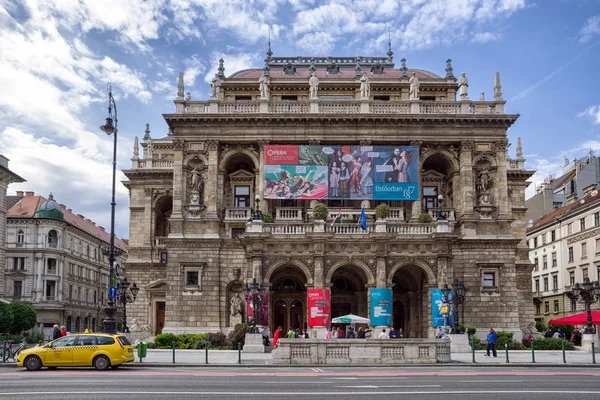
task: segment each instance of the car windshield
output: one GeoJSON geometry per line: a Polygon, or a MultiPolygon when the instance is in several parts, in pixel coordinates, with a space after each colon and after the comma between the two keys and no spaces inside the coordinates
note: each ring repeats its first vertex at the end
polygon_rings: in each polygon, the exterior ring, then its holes
{"type": "Polygon", "coordinates": [[[76,336],[66,336],[64,337],[56,340],[51,343],[52,347],[62,347],[73,346],[74,342],[75,342],[76,336]]]}

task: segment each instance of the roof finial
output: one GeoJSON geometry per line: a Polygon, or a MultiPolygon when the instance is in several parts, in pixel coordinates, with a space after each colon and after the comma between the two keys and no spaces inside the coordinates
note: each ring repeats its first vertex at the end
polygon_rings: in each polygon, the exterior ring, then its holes
{"type": "Polygon", "coordinates": [[[139,149],[138,140],[138,136],[135,136],[134,138],[133,153],[133,157],[135,158],[139,157],[139,149]]]}
{"type": "Polygon", "coordinates": [[[402,70],[401,77],[403,78],[407,78],[408,76],[407,71],[406,60],[407,59],[403,58],[401,60],[401,72],[402,70]]]}
{"type": "Polygon", "coordinates": [[[219,61],[219,65],[217,75],[220,79],[224,79],[226,78],[224,73],[225,69],[224,66],[224,62],[223,58],[220,58],[219,61]]]}
{"type": "Polygon", "coordinates": [[[177,96],[177,100],[183,100],[184,98],[184,77],[183,72],[180,72],[179,74],[178,85],[177,96]]]}
{"type": "Polygon", "coordinates": [[[391,47],[391,34],[389,26],[388,27],[388,51],[387,53],[388,57],[388,61],[391,62],[393,61],[393,53],[391,47]]]}
{"type": "Polygon", "coordinates": [[[453,74],[453,69],[451,65],[451,61],[452,61],[449,57],[446,61],[446,69],[445,67],[446,75],[445,79],[451,79],[455,78],[453,74]]]}
{"type": "Polygon", "coordinates": [[[315,60],[316,59],[312,58],[310,59],[311,65],[310,63],[309,69],[310,73],[314,72],[316,71],[315,60]]]}
{"type": "Polygon", "coordinates": [[[151,139],[150,134],[149,123],[147,123],[146,126],[145,134],[144,136],[144,140],[148,140],[151,139]]]}
{"type": "Polygon", "coordinates": [[[360,63],[360,58],[357,58],[356,60],[356,64],[354,69],[355,71],[355,77],[361,77],[362,75],[362,69],[360,63]]]}
{"type": "Polygon", "coordinates": [[[522,158],[523,156],[522,148],[521,137],[519,137],[518,136],[517,141],[516,155],[518,159],[522,158]]]}
{"type": "Polygon", "coordinates": [[[496,72],[495,75],[494,95],[494,98],[497,99],[502,99],[502,92],[500,80],[500,76],[499,72],[496,72]]]}
{"type": "Polygon", "coordinates": [[[269,61],[271,61],[271,57],[273,53],[272,53],[271,49],[270,32],[270,25],[268,28],[268,49],[266,53],[268,62],[269,61]]]}

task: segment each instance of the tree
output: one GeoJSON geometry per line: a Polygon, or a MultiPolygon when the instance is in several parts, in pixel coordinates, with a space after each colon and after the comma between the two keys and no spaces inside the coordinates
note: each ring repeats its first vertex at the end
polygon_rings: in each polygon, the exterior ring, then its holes
{"type": "Polygon", "coordinates": [[[13,313],[9,303],[0,302],[0,333],[9,333],[10,330],[13,323],[13,313]]]}
{"type": "Polygon", "coordinates": [[[31,305],[20,302],[14,302],[10,304],[10,308],[14,317],[14,319],[10,329],[13,334],[17,334],[26,331],[35,327],[37,320],[37,314],[35,310],[31,305]]]}

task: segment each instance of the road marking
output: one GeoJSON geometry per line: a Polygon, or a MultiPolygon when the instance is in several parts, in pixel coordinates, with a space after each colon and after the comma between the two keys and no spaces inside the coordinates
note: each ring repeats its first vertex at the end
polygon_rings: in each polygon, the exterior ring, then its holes
{"type": "Polygon", "coordinates": [[[318,368],[311,368],[311,370],[318,373],[320,372],[324,372],[322,369],[318,368]]]}
{"type": "Polygon", "coordinates": [[[381,388],[423,388],[428,387],[432,388],[436,387],[440,387],[440,385],[347,385],[345,386],[335,386],[333,387],[342,388],[372,388],[376,389],[381,388]]]}
{"type": "MultiPolygon", "coordinates": [[[[521,383],[526,382],[523,380],[464,380],[460,381],[457,382],[461,383],[521,383]]],[[[527,381],[530,382],[532,381],[527,381]]]]}

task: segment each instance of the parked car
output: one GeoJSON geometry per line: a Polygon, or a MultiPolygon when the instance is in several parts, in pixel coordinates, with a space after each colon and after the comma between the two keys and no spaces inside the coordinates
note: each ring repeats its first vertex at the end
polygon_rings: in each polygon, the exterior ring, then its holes
{"type": "Polygon", "coordinates": [[[74,334],[65,336],[41,346],[27,349],[20,352],[17,358],[17,367],[24,367],[31,372],[45,367],[93,367],[98,370],[115,369],[128,362],[134,361],[133,346],[125,336],[118,334],[107,334],[93,333],[91,334],[74,334]]]}

